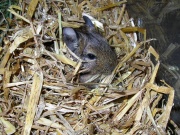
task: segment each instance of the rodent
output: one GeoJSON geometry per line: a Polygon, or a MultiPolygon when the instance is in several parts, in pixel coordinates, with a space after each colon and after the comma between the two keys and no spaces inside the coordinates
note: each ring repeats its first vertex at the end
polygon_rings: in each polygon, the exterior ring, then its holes
{"type": "Polygon", "coordinates": [[[79,28],[75,28],[65,27],[63,29],[63,39],[69,49],[73,52],[83,60],[82,68],[86,69],[86,72],[80,74],[80,78],[79,81],[84,83],[88,81],[91,77],[98,74],[99,75],[107,75],[111,74],[111,73],[117,64],[117,57],[115,52],[109,45],[105,38],[103,38],[101,34],[100,34],[96,31],[95,27],[91,21],[87,16],[83,16],[84,22],[85,20],[85,25],[79,28]]]}

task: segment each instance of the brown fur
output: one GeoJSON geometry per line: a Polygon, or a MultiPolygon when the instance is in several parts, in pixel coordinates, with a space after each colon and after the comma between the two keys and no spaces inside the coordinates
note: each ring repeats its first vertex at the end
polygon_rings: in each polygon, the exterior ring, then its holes
{"type": "Polygon", "coordinates": [[[108,75],[112,72],[115,67],[117,63],[117,60],[116,55],[114,51],[109,45],[105,39],[98,33],[96,31],[94,27],[93,27],[84,26],[77,29],[73,29],[75,32],[78,40],[75,42],[71,42],[72,43],[77,45],[77,48],[73,49],[72,48],[72,44],[70,44],[70,39],[71,38],[73,38],[73,36],[67,37],[64,33],[64,40],[68,47],[78,56],[84,61],[82,65],[84,67],[83,68],[87,69],[87,72],[83,73],[80,74],[80,82],[85,82],[89,80],[92,76],[97,74],[102,75],[108,75]]]}

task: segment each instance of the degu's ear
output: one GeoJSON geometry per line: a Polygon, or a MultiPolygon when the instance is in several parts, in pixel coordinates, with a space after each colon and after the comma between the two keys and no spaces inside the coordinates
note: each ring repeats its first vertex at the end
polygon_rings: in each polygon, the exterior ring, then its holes
{"type": "Polygon", "coordinates": [[[69,27],[64,27],[63,30],[63,39],[69,49],[73,52],[78,48],[78,38],[76,33],[74,29],[69,27]]]}
{"type": "Polygon", "coordinates": [[[85,20],[85,24],[89,29],[90,27],[90,31],[91,30],[95,28],[93,23],[92,22],[87,16],[83,16],[84,22],[85,20]]]}

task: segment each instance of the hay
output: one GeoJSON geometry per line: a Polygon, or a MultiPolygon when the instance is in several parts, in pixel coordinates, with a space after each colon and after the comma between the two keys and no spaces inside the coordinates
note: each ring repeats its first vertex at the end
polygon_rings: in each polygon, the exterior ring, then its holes
{"type": "Polygon", "coordinates": [[[146,40],[146,30],[141,28],[135,27],[133,21],[128,17],[128,13],[125,9],[125,0],[120,2],[90,0],[92,1],[75,1],[71,0],[63,1],[43,1],[33,0],[29,3],[23,3],[19,6],[9,6],[9,12],[14,15],[14,20],[9,20],[10,29],[0,29],[8,33],[3,39],[4,46],[0,48],[0,56],[1,60],[0,65],[1,88],[0,93],[0,119],[1,125],[0,132],[8,134],[13,134],[13,133],[26,135],[31,134],[47,134],[70,135],[77,134],[81,135],[104,134],[118,135],[149,134],[166,134],[166,129],[174,99],[174,89],[165,83],[163,86],[158,86],[155,81],[159,66],[159,56],[155,50],[150,46],[150,41],[155,39],[146,40]],[[97,88],[92,90],[75,81],[75,79],[78,74],[82,62],[78,57],[77,61],[73,61],[72,56],[76,57],[65,45],[62,40],[62,27],[79,27],[83,24],[82,13],[87,13],[96,18],[95,23],[101,32],[103,28],[97,20],[101,21],[104,25],[104,35],[110,44],[116,51],[119,63],[111,75],[107,76],[99,83],[97,88]],[[158,106],[163,94],[169,95],[167,102],[163,107],[158,106]],[[138,43],[136,32],[141,32],[145,40],[138,43]],[[149,56],[153,56],[156,60],[154,65],[149,56]],[[49,47],[51,51],[47,50],[49,47]]]}

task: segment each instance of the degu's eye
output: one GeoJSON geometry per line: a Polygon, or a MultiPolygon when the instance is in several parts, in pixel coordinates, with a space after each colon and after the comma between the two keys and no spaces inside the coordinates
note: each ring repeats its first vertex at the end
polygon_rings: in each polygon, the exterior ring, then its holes
{"type": "Polygon", "coordinates": [[[96,56],[94,54],[90,53],[88,53],[87,56],[88,59],[92,60],[96,59],[96,56]]]}

